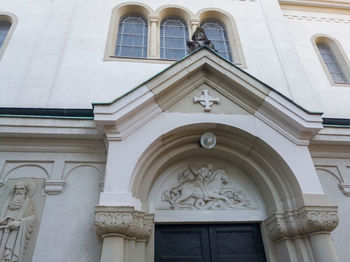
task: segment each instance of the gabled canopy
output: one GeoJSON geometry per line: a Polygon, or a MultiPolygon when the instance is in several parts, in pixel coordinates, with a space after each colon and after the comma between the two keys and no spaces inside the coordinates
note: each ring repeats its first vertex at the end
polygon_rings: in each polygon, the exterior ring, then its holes
{"type": "Polygon", "coordinates": [[[309,112],[278,92],[221,57],[206,47],[197,50],[122,96],[109,103],[94,103],[95,122],[100,132],[112,140],[122,140],[162,112],[170,112],[216,114],[250,114],[261,120],[296,144],[308,144],[310,139],[322,128],[322,122],[321,113],[309,112]],[[212,106],[210,111],[204,111],[200,104],[194,102],[194,97],[200,96],[203,90],[207,90],[213,96],[219,98],[220,103],[212,106]]]}

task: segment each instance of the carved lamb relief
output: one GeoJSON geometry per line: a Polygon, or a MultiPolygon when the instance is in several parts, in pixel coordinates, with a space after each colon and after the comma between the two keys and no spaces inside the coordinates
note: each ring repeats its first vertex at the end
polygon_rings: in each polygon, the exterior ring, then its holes
{"type": "Polygon", "coordinates": [[[229,177],[224,169],[218,169],[214,170],[212,165],[207,165],[197,168],[191,166],[182,173],[179,174],[177,178],[178,184],[167,190],[163,191],[161,199],[162,202],[168,202],[170,209],[254,209],[254,208],[251,202],[245,195],[244,191],[232,187],[232,182],[230,177],[229,177]]]}

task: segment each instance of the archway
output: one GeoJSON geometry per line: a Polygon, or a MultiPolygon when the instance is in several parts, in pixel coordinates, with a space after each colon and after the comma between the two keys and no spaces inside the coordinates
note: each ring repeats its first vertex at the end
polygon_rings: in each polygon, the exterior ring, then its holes
{"type": "MultiPolygon", "coordinates": [[[[288,165],[276,151],[260,138],[240,129],[228,125],[208,123],[188,125],[174,129],[155,140],[144,152],[135,166],[130,184],[130,190],[134,197],[141,200],[143,211],[155,213],[155,223],[207,223],[228,222],[232,223],[255,222],[260,224],[266,253],[268,261],[281,261],[282,257],[286,261],[312,261],[320,258],[320,243],[327,248],[331,258],[334,253],[328,235],[324,234],[325,228],[323,224],[314,229],[310,224],[309,218],[305,219],[312,210],[306,208],[303,194],[297,179],[288,165]],[[216,216],[208,210],[204,213],[197,209],[189,211],[175,210],[170,206],[164,213],[164,208],[157,207],[165,193],[180,185],[180,181],[176,184],[176,177],[187,171],[193,162],[194,169],[198,170],[205,167],[209,161],[213,172],[221,168],[227,170],[228,176],[242,179],[238,187],[250,191],[245,193],[250,200],[255,197],[256,204],[255,213],[250,210],[245,210],[242,217],[242,210],[226,208],[215,212],[216,216]],[[199,143],[200,138],[204,132],[210,132],[216,135],[217,141],[216,147],[210,150],[202,148],[199,143]],[[165,191],[166,185],[170,180],[173,184],[165,191]],[[322,234],[313,234],[321,230],[322,234]]],[[[153,236],[152,236],[146,257],[146,261],[151,261],[154,255],[153,236]]],[[[329,219],[331,226],[328,230],[337,225],[337,216],[329,219]]]]}

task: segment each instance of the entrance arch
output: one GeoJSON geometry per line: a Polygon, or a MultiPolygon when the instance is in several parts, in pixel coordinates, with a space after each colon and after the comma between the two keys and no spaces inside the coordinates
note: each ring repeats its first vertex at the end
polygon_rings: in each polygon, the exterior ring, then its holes
{"type": "MultiPolygon", "coordinates": [[[[264,245],[268,261],[321,261],[321,253],[325,253],[319,245],[326,247],[329,259],[336,257],[328,233],[336,227],[338,219],[331,209],[321,207],[317,209],[317,215],[311,218],[308,214],[316,214],[314,207],[308,209],[307,202],[296,177],[284,159],[270,146],[260,138],[238,128],[222,124],[212,123],[201,123],[188,125],[174,129],[155,140],[142,154],[134,168],[130,182],[130,190],[135,198],[141,200],[143,212],[155,213],[155,222],[166,223],[178,223],[182,218],[182,222],[200,223],[204,222],[258,222],[261,228],[264,245]],[[217,219],[212,217],[207,219],[198,213],[201,219],[194,219],[193,212],[183,212],[178,215],[178,220],[169,218],[171,213],[176,211],[169,210],[165,216],[158,216],[156,208],[149,202],[152,198],[152,190],[157,183],[163,184],[157,180],[164,178],[169,170],[179,170],[167,175],[172,176],[178,175],[177,171],[184,172],[185,165],[189,166],[188,160],[196,159],[196,168],[202,167],[200,163],[201,158],[212,162],[219,161],[217,168],[226,162],[237,168],[246,176],[246,180],[254,184],[255,194],[261,196],[262,203],[259,215],[249,220],[249,211],[243,220],[231,215],[236,211],[228,211],[226,220],[224,211],[217,219]],[[210,150],[202,148],[199,143],[200,137],[204,132],[210,132],[216,135],[217,141],[216,146],[210,150]],[[322,221],[316,228],[312,227],[314,221],[320,222],[318,217],[323,214],[328,214],[331,227],[327,227],[322,221]],[[182,168],[178,168],[179,163],[185,163],[182,168]]],[[[152,261],[154,248],[153,243],[148,246],[148,256],[145,261],[152,261]]],[[[158,195],[163,192],[154,191],[153,195],[158,195]]],[[[154,242],[153,235],[150,242],[154,242]]]]}
{"type": "Polygon", "coordinates": [[[302,193],[298,182],[291,170],[282,158],[272,148],[259,138],[235,127],[219,124],[202,123],[184,126],[173,130],[155,140],[142,155],[135,166],[131,181],[131,191],[134,197],[140,199],[143,204],[147,206],[148,196],[155,181],[166,168],[182,160],[196,156],[208,158],[212,157],[226,161],[240,168],[258,187],[267,206],[267,215],[286,210],[292,210],[298,207],[302,201],[302,193]],[[205,132],[213,132],[217,138],[217,143],[215,147],[210,150],[202,148],[199,143],[200,137],[205,132]]]}

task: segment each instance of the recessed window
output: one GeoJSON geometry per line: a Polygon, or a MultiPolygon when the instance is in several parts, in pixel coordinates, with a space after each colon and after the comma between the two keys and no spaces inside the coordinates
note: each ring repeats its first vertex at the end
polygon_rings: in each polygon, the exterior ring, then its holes
{"type": "Polygon", "coordinates": [[[187,26],[185,22],[178,18],[169,18],[161,22],[160,28],[160,58],[162,59],[177,60],[185,56],[186,56],[188,50],[186,42],[189,38],[187,26]]]}
{"type": "Polygon", "coordinates": [[[237,28],[234,19],[230,15],[223,11],[206,9],[194,14],[189,10],[184,7],[174,7],[166,5],[154,10],[145,4],[137,3],[124,3],[113,8],[104,57],[105,61],[127,61],[134,60],[135,62],[146,59],[151,62],[168,63],[181,59],[187,55],[189,50],[186,43],[190,40],[197,27],[200,25],[204,28],[208,37],[213,43],[221,56],[239,66],[245,67],[244,57],[237,28]]]}
{"type": "Polygon", "coordinates": [[[127,15],[120,20],[117,41],[115,56],[122,57],[143,58],[147,58],[147,52],[148,30],[148,25],[146,21],[142,16],[134,15],[127,15]]]}
{"type": "Polygon", "coordinates": [[[314,43],[319,55],[320,60],[331,82],[335,84],[350,84],[350,70],[345,53],[343,52],[341,47],[339,43],[334,39],[329,38],[327,37],[322,36],[315,38],[314,43]]]}
{"type": "Polygon", "coordinates": [[[0,21],[0,48],[1,48],[9,31],[11,27],[11,23],[8,21],[0,21]]]}
{"type": "Polygon", "coordinates": [[[332,78],[335,83],[346,83],[347,81],[345,75],[338,62],[335,56],[330,47],[325,43],[317,43],[317,46],[324,62],[332,78]]]}
{"type": "Polygon", "coordinates": [[[232,56],[226,30],[223,24],[218,21],[214,20],[207,20],[202,23],[202,26],[209,40],[211,40],[214,44],[216,49],[221,56],[230,61],[232,61],[232,56]]]}

